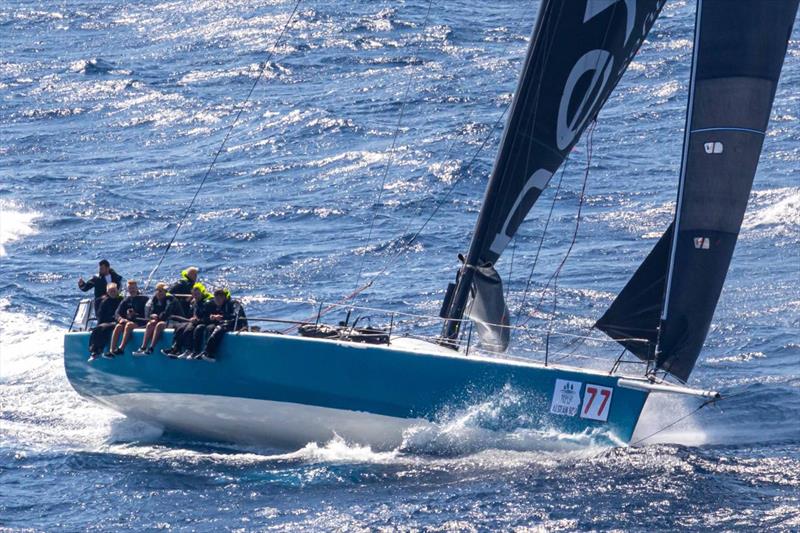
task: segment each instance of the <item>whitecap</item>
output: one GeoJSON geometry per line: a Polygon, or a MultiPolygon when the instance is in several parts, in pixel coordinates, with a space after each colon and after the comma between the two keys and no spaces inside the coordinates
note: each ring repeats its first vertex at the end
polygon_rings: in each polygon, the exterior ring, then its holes
{"type": "Polygon", "coordinates": [[[34,211],[23,211],[11,205],[0,204],[0,258],[7,255],[5,245],[18,240],[24,237],[36,234],[37,230],[33,223],[42,215],[34,211]]]}
{"type": "Polygon", "coordinates": [[[753,208],[746,214],[742,229],[752,229],[766,227],[771,227],[778,230],[796,229],[800,224],[800,188],[794,187],[782,188],[753,192],[753,208]]]}

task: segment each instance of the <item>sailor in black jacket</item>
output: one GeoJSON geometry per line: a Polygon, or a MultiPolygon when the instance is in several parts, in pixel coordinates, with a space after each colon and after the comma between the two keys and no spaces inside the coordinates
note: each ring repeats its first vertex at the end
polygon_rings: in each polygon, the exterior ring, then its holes
{"type": "Polygon", "coordinates": [[[88,281],[84,281],[82,277],[79,278],[78,283],[79,289],[84,292],[94,288],[95,306],[95,312],[97,312],[97,308],[99,301],[107,292],[107,285],[111,283],[116,284],[119,290],[123,278],[111,268],[108,260],[104,259],[98,262],[99,268],[98,274],[94,276],[88,281]]]}
{"type": "Polygon", "coordinates": [[[114,328],[116,324],[114,316],[122,298],[119,294],[117,286],[114,282],[107,285],[107,294],[101,297],[98,301],[97,309],[96,313],[97,317],[97,325],[92,330],[89,340],[89,350],[90,354],[89,361],[96,359],[101,353],[108,342],[114,328]]]}
{"type": "Polygon", "coordinates": [[[191,316],[187,321],[177,323],[174,329],[172,346],[167,349],[162,349],[163,354],[173,358],[188,358],[192,355],[193,337],[194,331],[197,326],[207,323],[212,297],[201,283],[196,283],[192,290],[191,316]]]}
{"type": "Polygon", "coordinates": [[[110,347],[110,355],[115,356],[124,353],[125,348],[131,337],[132,331],[138,327],[144,327],[148,321],[145,315],[145,308],[148,301],[147,296],[140,294],[136,280],[128,280],[127,285],[127,295],[120,303],[115,314],[116,327],[115,327],[111,338],[110,347]],[[118,343],[121,334],[122,340],[118,343]]]}
{"type": "Polygon", "coordinates": [[[155,294],[147,303],[145,309],[145,317],[148,319],[142,344],[140,348],[132,353],[135,356],[148,355],[152,353],[162,334],[167,325],[167,322],[173,314],[178,315],[182,315],[180,307],[175,298],[167,292],[167,285],[161,282],[156,285],[155,294]]]}
{"type": "Polygon", "coordinates": [[[237,320],[237,313],[240,317],[244,313],[240,306],[231,299],[230,294],[226,289],[217,289],[207,309],[208,317],[207,323],[196,327],[194,333],[194,350],[196,354],[193,358],[211,362],[216,361],[215,355],[218,347],[225,333],[233,330],[237,320]],[[210,332],[205,349],[198,353],[206,332],[210,332]]]}
{"type": "Polygon", "coordinates": [[[168,292],[177,298],[180,305],[181,315],[187,318],[191,318],[190,297],[194,286],[197,282],[199,271],[198,267],[189,267],[181,272],[181,278],[169,287],[168,292]]]}

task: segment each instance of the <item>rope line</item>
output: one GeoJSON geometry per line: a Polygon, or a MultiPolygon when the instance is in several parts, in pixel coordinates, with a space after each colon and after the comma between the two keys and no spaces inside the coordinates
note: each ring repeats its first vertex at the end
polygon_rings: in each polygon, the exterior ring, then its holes
{"type": "Polygon", "coordinates": [[[652,433],[628,445],[631,446],[636,446],[644,441],[653,437],[674,426],[693,415],[708,405],[720,401],[727,398],[721,398],[719,399],[711,399],[706,401],[689,413],[680,417],[652,433]]]}
{"type": "Polygon", "coordinates": [[[527,298],[532,282],[533,277],[540,255],[544,240],[546,236],[558,196],[560,192],[563,180],[564,174],[568,165],[569,158],[567,158],[564,165],[561,170],[558,182],[549,211],[536,252],[530,273],[526,282],[525,288],[518,307],[516,323],[518,324],[524,311],[527,298]]]}
{"type": "Polygon", "coordinates": [[[223,140],[206,170],[189,204],[182,215],[172,236],[156,265],[150,273],[145,284],[145,290],[147,290],[154,276],[162,264],[165,258],[193,207],[205,183],[229,139],[239,120],[256,87],[262,78],[275,52],[275,50],[295,16],[302,0],[297,0],[294,5],[292,12],[283,26],[278,36],[272,45],[266,60],[262,62],[257,76],[250,88],[245,98],[239,106],[237,113],[233,121],[229,127],[223,140]]]}
{"type": "Polygon", "coordinates": [[[571,242],[564,257],[553,275],[553,303],[548,324],[548,330],[546,340],[546,347],[547,355],[549,355],[549,347],[552,330],[556,315],[558,300],[558,282],[561,271],[567,261],[576,242],[581,220],[582,209],[584,205],[592,155],[592,139],[596,121],[593,121],[589,128],[587,138],[587,157],[586,168],[584,176],[576,218],[575,226],[571,242]]]}
{"type": "MultiPolygon", "coordinates": [[[[576,221],[570,244],[562,260],[550,278],[545,286],[545,291],[552,280],[554,284],[554,302],[557,289],[557,285],[560,274],[570,256],[576,242],[582,218],[582,210],[585,204],[586,192],[590,170],[593,148],[593,141],[592,143],[594,129],[597,121],[593,121],[589,128],[587,139],[587,159],[582,188],[580,193],[578,209],[576,215],[576,221]]],[[[544,297],[544,293],[536,307],[538,311],[544,297]]],[[[553,313],[556,312],[554,307],[553,313]]]]}
{"type": "MultiPolygon", "coordinates": [[[[378,209],[384,192],[385,186],[389,171],[394,161],[396,145],[404,118],[410,90],[413,83],[413,76],[409,76],[401,103],[400,112],[393,136],[391,147],[389,153],[389,158],[382,177],[378,197],[376,201],[373,205],[373,212],[366,241],[367,245],[370,243],[378,213],[378,209]]],[[[424,41],[424,34],[428,26],[433,0],[429,0],[427,9],[420,34],[420,38],[414,55],[419,55],[424,41]]],[[[356,289],[352,296],[353,300],[361,292],[358,288],[365,264],[366,256],[366,251],[362,256],[356,280],[356,289]]],[[[371,281],[366,285],[371,285],[371,281]]]]}

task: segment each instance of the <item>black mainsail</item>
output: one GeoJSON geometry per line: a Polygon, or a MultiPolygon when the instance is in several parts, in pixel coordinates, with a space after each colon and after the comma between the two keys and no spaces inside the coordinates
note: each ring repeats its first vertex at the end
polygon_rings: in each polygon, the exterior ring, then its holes
{"type": "MultiPolygon", "coordinates": [[[[452,298],[447,299],[441,316],[456,319],[462,318],[470,291],[478,301],[488,302],[494,296],[479,294],[483,286],[491,287],[492,294],[497,294],[496,284],[475,283],[475,271],[480,268],[485,276],[500,279],[492,268],[516,232],[526,215],[590,122],[595,118],[641,45],[660,12],[665,0],[542,0],[537,20],[499,150],[467,256],[452,298]]],[[[470,317],[485,324],[508,324],[508,312],[501,300],[490,305],[472,306],[470,317]],[[492,309],[494,314],[484,316],[480,310],[492,309]]],[[[459,321],[447,321],[443,337],[450,340],[457,335],[459,321]]],[[[509,334],[500,332],[494,337],[507,340],[498,347],[504,350],[509,334]]]]}
{"type": "Polygon", "coordinates": [[[686,382],[695,364],[707,335],[737,241],[768,123],[776,88],[800,0],[698,0],[693,63],[677,205],[674,222],[596,326],[644,360],[655,360],[655,366],[686,382]],[[635,342],[634,337],[648,342],[635,342]]]}

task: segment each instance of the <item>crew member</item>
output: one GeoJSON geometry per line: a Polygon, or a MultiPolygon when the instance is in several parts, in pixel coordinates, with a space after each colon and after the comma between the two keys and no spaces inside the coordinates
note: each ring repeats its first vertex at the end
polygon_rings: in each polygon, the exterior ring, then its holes
{"type": "Polygon", "coordinates": [[[162,349],[162,353],[172,358],[190,358],[193,354],[192,350],[194,329],[200,324],[206,323],[208,319],[208,309],[212,296],[201,283],[195,283],[192,289],[191,317],[185,322],[181,322],[176,325],[174,329],[173,340],[172,346],[167,349],[162,349]]]}
{"type": "Polygon", "coordinates": [[[167,287],[166,283],[161,282],[156,285],[154,296],[148,302],[145,309],[145,316],[148,320],[145,331],[141,347],[137,350],[133,352],[133,356],[151,355],[154,350],[155,345],[158,343],[170,317],[180,310],[175,298],[167,292],[167,287]]]}
{"type": "Polygon", "coordinates": [[[99,357],[108,341],[116,324],[114,317],[122,298],[115,283],[108,283],[106,287],[107,293],[97,301],[97,324],[92,330],[89,340],[89,344],[90,362],[99,357]]]}
{"type": "Polygon", "coordinates": [[[145,309],[148,298],[140,293],[136,280],[128,280],[127,285],[127,295],[120,303],[115,314],[116,326],[111,337],[110,348],[110,355],[114,356],[123,354],[126,346],[130,340],[132,331],[138,327],[144,327],[148,321],[145,314],[145,309]],[[121,335],[122,337],[121,342],[117,343],[121,335]]]}
{"type": "Polygon", "coordinates": [[[91,277],[89,281],[84,281],[83,277],[79,277],[78,284],[79,289],[84,292],[94,288],[94,301],[95,311],[97,314],[99,301],[107,292],[107,285],[114,282],[119,288],[123,278],[111,268],[108,260],[103,259],[98,262],[98,274],[91,277]]]}
{"type": "Polygon", "coordinates": [[[192,317],[191,313],[190,300],[193,287],[197,281],[199,270],[197,267],[189,267],[181,272],[181,278],[169,287],[168,292],[177,298],[180,304],[181,315],[187,318],[192,317]]]}
{"type": "MultiPolygon", "coordinates": [[[[208,319],[206,324],[198,325],[194,331],[194,349],[196,353],[200,348],[207,330],[210,334],[204,350],[198,353],[193,358],[215,363],[217,350],[226,332],[233,330],[237,320],[237,307],[231,299],[229,291],[225,289],[215,289],[213,299],[208,307],[208,319]]],[[[244,313],[240,307],[239,314],[244,313]]]]}

